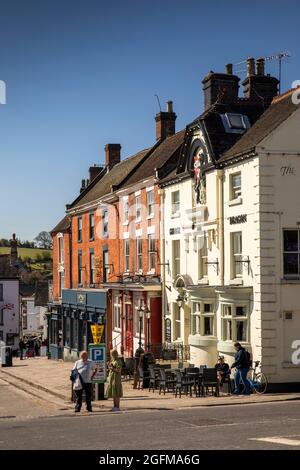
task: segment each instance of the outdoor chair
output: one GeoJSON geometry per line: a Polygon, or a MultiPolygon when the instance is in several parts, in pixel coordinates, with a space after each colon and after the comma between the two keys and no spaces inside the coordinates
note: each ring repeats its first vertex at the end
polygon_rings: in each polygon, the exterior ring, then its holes
{"type": "Polygon", "coordinates": [[[202,394],[207,394],[209,389],[211,388],[212,394],[215,389],[215,391],[214,396],[219,396],[219,383],[217,374],[217,370],[214,368],[204,368],[203,370],[202,383],[202,394]]]}
{"type": "Polygon", "coordinates": [[[152,367],[150,367],[149,370],[149,393],[151,389],[152,391],[153,389],[153,394],[157,387],[157,383],[158,379],[156,378],[155,369],[152,367]]]}
{"type": "Polygon", "coordinates": [[[163,389],[165,395],[166,392],[166,388],[168,392],[170,389],[170,387],[173,391],[174,389],[175,380],[171,377],[168,377],[164,369],[165,368],[161,368],[159,372],[160,373],[158,381],[159,395],[163,389]]]}
{"type": "Polygon", "coordinates": [[[191,397],[192,395],[193,379],[187,376],[182,375],[180,371],[175,371],[176,376],[175,385],[175,397],[177,397],[177,393],[179,392],[179,396],[181,399],[181,395],[182,391],[187,395],[189,393],[191,397]]]}

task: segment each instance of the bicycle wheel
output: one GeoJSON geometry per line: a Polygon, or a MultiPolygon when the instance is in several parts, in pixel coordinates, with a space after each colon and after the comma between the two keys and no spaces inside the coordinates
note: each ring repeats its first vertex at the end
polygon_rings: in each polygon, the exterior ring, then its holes
{"type": "Polygon", "coordinates": [[[262,394],[266,392],[267,388],[268,385],[266,376],[262,373],[256,373],[253,380],[253,388],[257,394],[262,394]]]}

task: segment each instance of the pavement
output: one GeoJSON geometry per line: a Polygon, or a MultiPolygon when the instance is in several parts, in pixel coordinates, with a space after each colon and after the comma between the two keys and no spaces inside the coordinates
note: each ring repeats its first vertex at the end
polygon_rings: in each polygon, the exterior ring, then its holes
{"type": "MultiPolygon", "coordinates": [[[[13,367],[0,368],[0,380],[5,383],[33,397],[56,407],[57,412],[72,410],[73,406],[71,399],[71,383],[69,379],[72,364],[67,362],[50,360],[43,357],[37,357],[23,360],[16,358],[13,363],[13,367]]],[[[159,395],[158,391],[152,392],[145,390],[133,390],[131,381],[124,381],[123,386],[124,397],[121,401],[121,407],[124,412],[131,411],[178,410],[199,407],[212,407],[228,405],[273,403],[300,400],[300,393],[288,394],[269,394],[261,395],[253,394],[249,396],[229,396],[221,393],[220,397],[194,397],[184,396],[175,398],[172,393],[168,393],[159,395]]],[[[107,412],[112,409],[112,400],[93,401],[93,409],[98,412],[107,412]]]]}

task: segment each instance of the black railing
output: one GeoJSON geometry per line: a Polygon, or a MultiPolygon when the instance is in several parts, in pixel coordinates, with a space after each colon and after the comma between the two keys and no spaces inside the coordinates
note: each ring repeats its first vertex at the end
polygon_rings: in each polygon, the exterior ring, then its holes
{"type": "Polygon", "coordinates": [[[156,359],[169,360],[176,360],[180,362],[187,361],[190,359],[190,345],[183,345],[183,343],[173,342],[175,343],[169,343],[155,344],[151,345],[151,351],[156,359]]]}

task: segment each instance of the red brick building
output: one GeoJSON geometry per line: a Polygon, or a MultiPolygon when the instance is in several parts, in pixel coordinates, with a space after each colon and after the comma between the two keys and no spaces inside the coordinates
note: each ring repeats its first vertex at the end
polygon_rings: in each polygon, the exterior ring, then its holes
{"type": "Polygon", "coordinates": [[[140,334],[143,346],[161,344],[162,338],[160,263],[160,201],[156,179],[157,173],[167,174],[175,168],[184,137],[184,131],[175,134],[176,116],[169,101],[167,111],[156,115],[156,143],[151,147],[121,161],[121,145],[108,143],[105,148],[105,166],[90,167],[90,177],[88,181],[83,180],[80,195],[67,208],[67,216],[52,230],[53,244],[53,297],[52,313],[49,317],[50,349],[52,344],[53,356],[74,359],[80,349],[86,348],[91,339],[90,324],[106,322],[106,341],[109,348],[115,347],[127,357],[132,357],[139,344],[140,334]]]}

